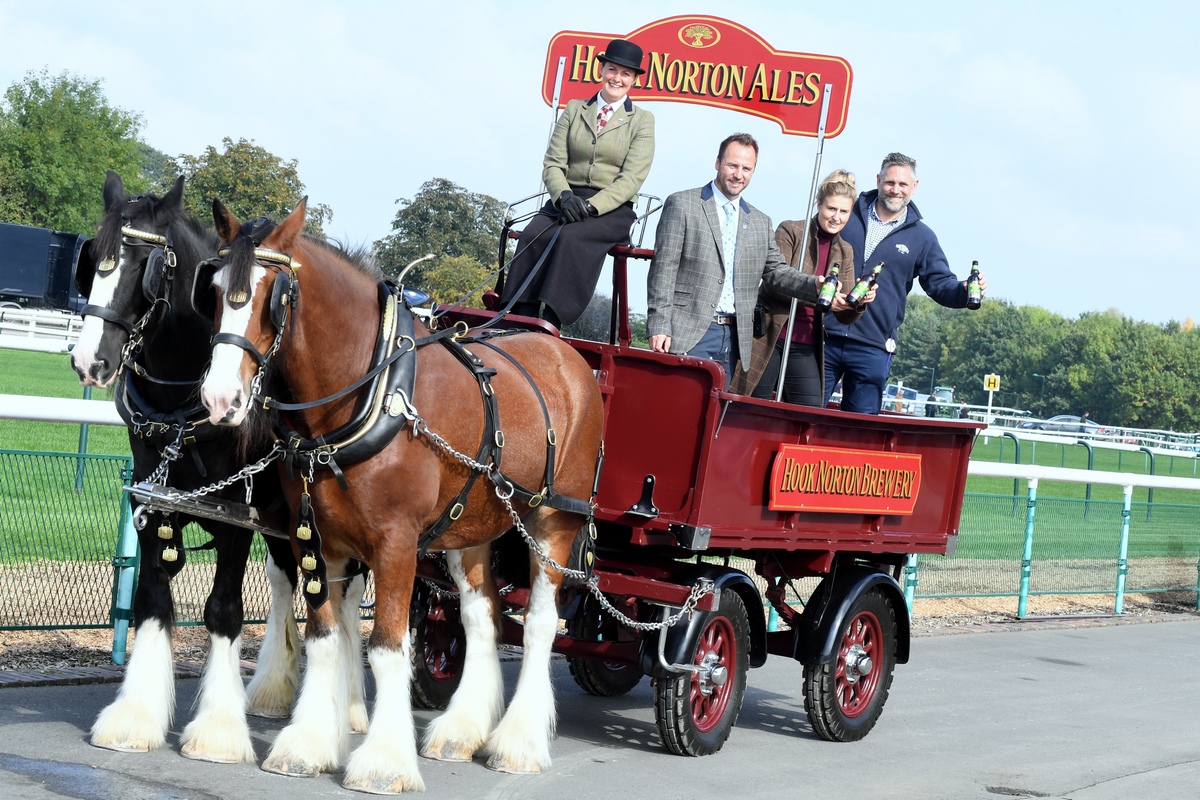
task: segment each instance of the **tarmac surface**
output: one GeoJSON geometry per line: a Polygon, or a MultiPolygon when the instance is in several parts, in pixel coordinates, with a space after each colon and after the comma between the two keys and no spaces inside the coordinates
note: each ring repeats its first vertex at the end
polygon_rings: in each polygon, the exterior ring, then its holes
{"type": "MultiPolygon", "coordinates": [[[[681,798],[886,798],[890,800],[964,800],[1032,797],[1071,800],[1194,800],[1200,789],[1200,617],[1181,615],[1162,621],[1092,627],[1058,624],[914,638],[910,664],[897,666],[889,700],[877,727],[860,743],[827,743],[813,734],[803,709],[800,665],[775,657],[750,674],[744,706],[732,735],[720,753],[703,759],[672,756],[662,748],[654,723],[653,692],[647,679],[624,698],[594,698],[578,690],[561,658],[552,664],[561,720],[549,771],[537,776],[509,776],[489,771],[480,759],[466,765],[421,760],[427,798],[681,798]]],[[[198,680],[178,680],[177,717],[165,749],[146,754],[124,754],[93,748],[86,741],[91,722],[117,691],[114,682],[0,687],[0,797],[146,800],[362,797],[341,788],[337,774],[307,780],[267,774],[253,765],[219,765],[187,760],[177,753],[178,734],[188,719],[198,680]]],[[[277,720],[250,720],[260,761],[283,723],[277,720]]],[[[510,693],[519,663],[509,662],[504,670],[510,693]]],[[[418,725],[423,726],[436,712],[417,711],[418,725]]]]}

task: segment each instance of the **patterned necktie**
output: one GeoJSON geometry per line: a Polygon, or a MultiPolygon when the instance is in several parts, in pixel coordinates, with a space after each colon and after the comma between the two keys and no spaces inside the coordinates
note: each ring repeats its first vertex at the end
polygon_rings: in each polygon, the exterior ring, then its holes
{"type": "Polygon", "coordinates": [[[601,110],[597,120],[596,128],[596,132],[600,133],[607,123],[607,122],[613,111],[613,106],[609,105],[605,105],[601,110]]]}
{"type": "Polygon", "coordinates": [[[719,304],[718,310],[724,312],[731,312],[735,311],[733,278],[736,249],[737,227],[737,215],[735,203],[730,201],[723,206],[724,218],[722,229],[722,244],[726,275],[719,304]]]}

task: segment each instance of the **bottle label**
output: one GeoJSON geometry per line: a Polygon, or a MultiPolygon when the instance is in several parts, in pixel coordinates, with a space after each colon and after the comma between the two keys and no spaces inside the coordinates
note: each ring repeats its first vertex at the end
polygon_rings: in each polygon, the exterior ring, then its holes
{"type": "Polygon", "coordinates": [[[838,286],[838,282],[835,276],[826,279],[822,286],[819,296],[819,301],[824,305],[830,305],[838,286]]]}

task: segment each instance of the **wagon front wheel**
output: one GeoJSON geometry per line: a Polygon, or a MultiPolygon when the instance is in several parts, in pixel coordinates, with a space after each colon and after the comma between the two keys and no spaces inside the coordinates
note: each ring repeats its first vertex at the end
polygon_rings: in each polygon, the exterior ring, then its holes
{"type": "MultiPolygon", "coordinates": [[[[630,665],[593,659],[568,656],[567,661],[573,678],[583,690],[592,695],[602,697],[616,697],[628,693],[641,681],[642,673],[638,667],[630,665]]],[[[571,637],[587,641],[615,641],[619,638],[620,626],[616,619],[602,609],[599,602],[590,593],[585,597],[576,617],[568,622],[567,629],[571,637]]]]}
{"type": "Polygon", "coordinates": [[[872,729],[880,717],[890,689],[896,658],[896,631],[895,612],[889,599],[879,589],[872,589],[857,598],[848,613],[841,632],[835,661],[826,665],[804,666],[805,708],[814,731],[825,740],[843,742],[860,740],[872,729]]]}
{"type": "Polygon", "coordinates": [[[699,756],[714,754],[720,750],[732,730],[743,701],[748,667],[749,635],[749,619],[743,600],[733,591],[721,592],[720,605],[705,623],[692,653],[691,664],[696,670],[658,680],[655,687],[655,707],[657,727],[666,749],[678,755],[699,756]]]}
{"type": "Polygon", "coordinates": [[[431,709],[445,709],[461,681],[466,649],[465,633],[461,622],[457,600],[434,590],[418,580],[414,590],[410,618],[413,661],[412,686],[412,701],[417,707],[431,709]]]}

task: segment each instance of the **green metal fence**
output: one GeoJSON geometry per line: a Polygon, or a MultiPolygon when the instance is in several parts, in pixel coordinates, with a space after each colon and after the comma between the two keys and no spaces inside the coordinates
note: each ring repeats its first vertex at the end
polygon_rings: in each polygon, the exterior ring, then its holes
{"type": "MultiPolygon", "coordinates": [[[[1196,591],[1200,574],[1200,505],[1130,503],[1128,512],[1121,501],[1036,498],[1036,520],[1028,497],[967,493],[956,551],[948,557],[926,556],[910,564],[910,597],[929,598],[1115,593],[1134,592],[1196,591]]],[[[130,479],[131,461],[123,457],[46,453],[0,450],[0,629],[116,627],[128,622],[127,611],[114,611],[119,571],[133,567],[134,551],[120,555],[121,531],[131,534],[123,485],[130,479]]],[[[215,555],[211,550],[189,551],[186,566],[172,583],[179,624],[202,624],[204,602],[211,586],[215,555]]],[[[244,585],[247,620],[265,621],[270,596],[264,572],[265,545],[256,537],[244,585]]],[[[201,545],[208,537],[197,526],[184,530],[185,545],[201,545]]],[[[299,617],[304,609],[298,594],[294,606],[299,617]]]]}

